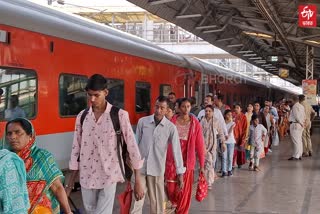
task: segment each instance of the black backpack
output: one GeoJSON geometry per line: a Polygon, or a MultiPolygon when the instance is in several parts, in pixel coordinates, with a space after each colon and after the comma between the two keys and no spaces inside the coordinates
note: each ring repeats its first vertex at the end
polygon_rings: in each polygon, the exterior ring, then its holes
{"type": "MultiPolygon", "coordinates": [[[[117,135],[117,154],[120,166],[121,172],[124,178],[125,179],[130,180],[133,174],[133,171],[131,166],[130,165],[130,161],[129,154],[127,149],[127,145],[123,137],[123,135],[121,129],[119,120],[119,116],[118,114],[120,109],[114,106],[112,106],[110,113],[110,115],[116,135],[117,135]]],[[[89,108],[88,108],[83,111],[83,112],[80,119],[81,128],[82,128],[84,120],[87,114],[88,114],[89,108]]],[[[80,160],[80,154],[78,160],[79,162],[80,160]]]]}

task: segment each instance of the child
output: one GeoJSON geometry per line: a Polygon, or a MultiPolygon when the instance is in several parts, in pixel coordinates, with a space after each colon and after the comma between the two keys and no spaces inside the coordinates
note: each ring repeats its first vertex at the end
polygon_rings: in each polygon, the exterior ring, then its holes
{"type": "Polygon", "coordinates": [[[234,151],[235,141],[233,130],[235,125],[232,118],[232,114],[231,110],[225,110],[224,117],[225,117],[225,121],[228,132],[228,136],[225,136],[226,140],[225,145],[226,143],[226,147],[227,147],[223,153],[222,158],[222,177],[227,176],[232,176],[232,164],[234,151]]]}
{"type": "Polygon", "coordinates": [[[249,170],[260,171],[259,166],[259,161],[261,153],[264,147],[264,141],[267,134],[267,129],[261,124],[259,124],[259,120],[258,116],[254,114],[252,117],[251,122],[252,120],[252,125],[250,126],[249,143],[250,147],[251,145],[249,170]],[[253,161],[254,159],[254,163],[253,165],[253,161]]]}

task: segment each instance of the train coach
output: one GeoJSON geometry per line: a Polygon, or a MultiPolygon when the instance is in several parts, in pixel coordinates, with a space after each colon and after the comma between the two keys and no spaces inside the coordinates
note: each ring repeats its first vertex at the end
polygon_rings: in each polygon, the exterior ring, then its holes
{"type": "Polygon", "coordinates": [[[128,110],[133,126],[139,118],[149,114],[156,97],[174,91],[178,97],[186,97],[195,96],[200,102],[207,93],[223,93],[226,98],[225,102],[231,104],[238,101],[244,105],[250,101],[268,98],[275,100],[288,96],[289,92],[271,85],[267,85],[224,68],[193,58],[187,58],[176,55],[140,38],[124,33],[107,26],[95,23],[77,16],[58,11],[23,0],[0,0],[0,87],[4,92],[1,98],[0,109],[0,135],[3,136],[4,125],[7,118],[6,111],[10,106],[17,105],[23,109],[27,118],[31,120],[34,125],[38,136],[37,141],[39,146],[47,149],[54,154],[61,168],[67,168],[71,149],[75,118],[78,113],[87,106],[87,97],[84,89],[88,77],[95,73],[99,73],[105,76],[108,82],[109,92],[108,100],[115,105],[128,110]],[[11,101],[14,94],[18,99],[17,104],[11,101]]]}

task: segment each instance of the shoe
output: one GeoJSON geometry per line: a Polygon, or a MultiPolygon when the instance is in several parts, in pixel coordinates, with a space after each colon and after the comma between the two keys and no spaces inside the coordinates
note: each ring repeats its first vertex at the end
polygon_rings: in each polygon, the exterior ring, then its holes
{"type": "Polygon", "coordinates": [[[267,150],[269,151],[267,152],[272,153],[272,150],[270,149],[267,150]]]}
{"type": "Polygon", "coordinates": [[[292,157],[288,159],[289,161],[294,160],[300,160],[298,158],[292,157]]]}
{"type": "Polygon", "coordinates": [[[299,157],[298,160],[302,160],[302,157],[299,157]]]}
{"type": "Polygon", "coordinates": [[[261,171],[259,167],[258,166],[254,166],[254,171],[259,172],[257,171],[261,171]]]}
{"type": "Polygon", "coordinates": [[[308,157],[310,155],[305,153],[304,153],[303,152],[302,157],[308,157]]]}
{"type": "Polygon", "coordinates": [[[232,171],[228,171],[228,176],[233,176],[233,175],[232,171]]]}
{"type": "Polygon", "coordinates": [[[210,185],[208,185],[208,189],[211,190],[212,188],[212,186],[210,185]]]}
{"type": "Polygon", "coordinates": [[[222,172],[221,177],[223,177],[227,176],[227,173],[226,172],[222,172]]]}
{"type": "Polygon", "coordinates": [[[310,158],[312,156],[312,152],[310,150],[309,154],[310,158]]]}
{"type": "Polygon", "coordinates": [[[241,169],[242,167],[242,165],[238,165],[238,169],[241,169]]]}

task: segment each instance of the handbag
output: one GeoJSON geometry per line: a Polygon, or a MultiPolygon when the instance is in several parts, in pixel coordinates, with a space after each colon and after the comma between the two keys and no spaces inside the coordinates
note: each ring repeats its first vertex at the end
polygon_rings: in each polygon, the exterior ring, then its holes
{"type": "Polygon", "coordinates": [[[122,193],[117,196],[118,202],[119,200],[120,208],[120,214],[128,214],[130,213],[130,209],[132,200],[132,190],[133,192],[130,181],[128,181],[127,184],[126,190],[122,193]]]}
{"type": "Polygon", "coordinates": [[[275,130],[272,137],[272,145],[275,146],[279,146],[279,137],[278,132],[279,131],[275,130]]]}
{"type": "Polygon", "coordinates": [[[207,182],[203,173],[200,173],[199,175],[197,188],[196,195],[195,197],[197,201],[201,202],[202,201],[207,197],[208,191],[208,186],[207,182]]]}

